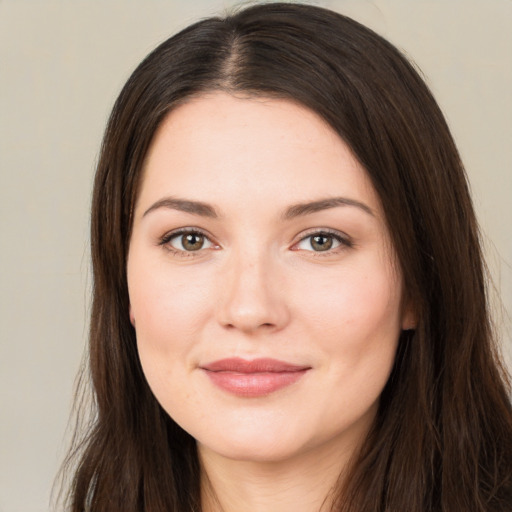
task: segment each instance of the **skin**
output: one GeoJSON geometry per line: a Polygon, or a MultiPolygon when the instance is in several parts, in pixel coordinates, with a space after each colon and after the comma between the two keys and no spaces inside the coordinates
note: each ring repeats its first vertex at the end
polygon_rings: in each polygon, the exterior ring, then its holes
{"type": "Polygon", "coordinates": [[[157,399],[172,418],[196,439],[204,477],[203,494],[204,510],[289,511],[323,510],[329,504],[329,492],[369,429],[376,412],[379,396],[391,372],[400,330],[413,327],[414,314],[402,304],[402,280],[396,264],[380,202],[365,171],[344,142],[314,112],[287,100],[233,97],[223,92],[194,98],[171,112],[160,125],[148,153],[136,207],[127,268],[130,299],[130,318],[135,327],[140,358],[147,380],[157,399]],[[233,356],[249,360],[266,356],[310,368],[293,384],[261,397],[238,396],[216,387],[201,368],[209,362],[233,356]],[[337,204],[296,215],[283,215],[291,206],[334,197],[348,199],[350,204],[337,204]],[[206,235],[199,250],[187,250],[183,236],[172,234],[181,228],[194,228],[206,235]],[[168,198],[207,203],[219,214],[214,218],[205,211],[182,211],[189,203],[172,203],[168,198]],[[313,245],[311,235],[322,233],[323,249],[313,245]]]}

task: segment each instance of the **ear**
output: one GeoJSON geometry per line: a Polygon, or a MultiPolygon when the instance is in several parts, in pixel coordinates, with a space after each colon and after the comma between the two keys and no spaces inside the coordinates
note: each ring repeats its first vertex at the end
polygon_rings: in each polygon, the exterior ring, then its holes
{"type": "Polygon", "coordinates": [[[130,303],[129,310],[129,315],[130,321],[133,327],[135,327],[135,319],[133,313],[133,311],[130,303]]]}
{"type": "Polygon", "coordinates": [[[401,327],[403,331],[410,330],[415,330],[418,322],[417,313],[416,309],[412,303],[409,299],[404,305],[402,315],[402,323],[401,327]]]}

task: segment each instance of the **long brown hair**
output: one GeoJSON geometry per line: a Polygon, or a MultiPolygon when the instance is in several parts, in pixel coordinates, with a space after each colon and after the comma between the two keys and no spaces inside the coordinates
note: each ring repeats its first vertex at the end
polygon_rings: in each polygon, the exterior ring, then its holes
{"type": "Polygon", "coordinates": [[[351,148],[368,173],[381,200],[404,279],[406,296],[415,306],[419,318],[416,330],[402,333],[392,374],[381,396],[380,409],[366,441],[337,490],[334,510],[364,512],[503,511],[512,509],[512,412],[506,373],[499,361],[489,319],[485,276],[477,226],[463,167],[445,120],[429,90],[412,65],[386,40],[354,21],[326,9],[300,4],[275,3],[252,6],[224,18],[210,18],[192,25],[159,46],[136,69],[121,92],[107,126],[94,185],[91,232],[94,289],[90,327],[89,368],[93,389],[95,412],[90,428],[74,453],[78,460],[70,494],[70,509],[77,512],[200,511],[199,468],[194,439],[174,423],[157,402],[146,383],[137,354],[135,333],[130,323],[126,271],[133,208],[145,155],[157,127],[169,111],[188,98],[214,89],[240,94],[293,99],[318,113],[351,148]]]}

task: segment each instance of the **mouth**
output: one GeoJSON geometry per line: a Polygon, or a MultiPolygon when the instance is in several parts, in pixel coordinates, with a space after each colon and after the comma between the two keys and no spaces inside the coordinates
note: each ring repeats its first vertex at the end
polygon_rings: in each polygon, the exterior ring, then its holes
{"type": "Polygon", "coordinates": [[[231,394],[243,397],[258,397],[267,395],[294,384],[310,370],[311,366],[297,365],[275,359],[263,358],[251,360],[247,360],[240,358],[228,358],[208,363],[200,367],[214,385],[231,394]]]}

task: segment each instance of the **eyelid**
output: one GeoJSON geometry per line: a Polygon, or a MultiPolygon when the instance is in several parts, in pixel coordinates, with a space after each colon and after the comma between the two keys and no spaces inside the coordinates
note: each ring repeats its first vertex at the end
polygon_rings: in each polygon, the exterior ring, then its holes
{"type": "MultiPolygon", "coordinates": [[[[201,228],[190,226],[188,227],[183,227],[172,230],[166,233],[158,239],[158,245],[165,246],[166,249],[175,254],[181,256],[192,257],[197,256],[206,250],[219,249],[220,247],[209,233],[201,228]],[[198,234],[205,237],[212,245],[212,247],[198,249],[197,251],[187,251],[175,248],[169,244],[172,239],[187,234],[198,234]]],[[[301,233],[295,238],[299,238],[291,245],[291,250],[297,251],[301,250],[311,253],[315,256],[334,254],[347,248],[353,247],[354,243],[351,237],[345,233],[331,228],[312,228],[301,233]],[[316,235],[326,235],[332,237],[341,244],[337,247],[323,251],[318,251],[302,249],[296,247],[305,240],[316,235]]]]}
{"type": "Polygon", "coordinates": [[[296,251],[303,250],[312,253],[316,256],[326,255],[336,253],[345,249],[353,247],[354,245],[352,238],[345,233],[331,228],[312,228],[298,235],[298,240],[294,242],[291,249],[296,251]],[[333,249],[329,249],[325,251],[318,251],[302,249],[297,248],[298,244],[316,235],[325,235],[333,237],[340,245],[333,249]]]}
{"type": "Polygon", "coordinates": [[[214,241],[213,237],[204,230],[197,227],[190,226],[175,229],[165,233],[165,234],[158,239],[158,245],[163,246],[173,254],[186,257],[192,257],[197,256],[207,250],[214,249],[218,249],[219,245],[214,241]],[[171,240],[180,236],[189,234],[197,234],[202,236],[210,242],[213,246],[199,249],[196,251],[187,251],[179,249],[170,245],[171,240]]]}

